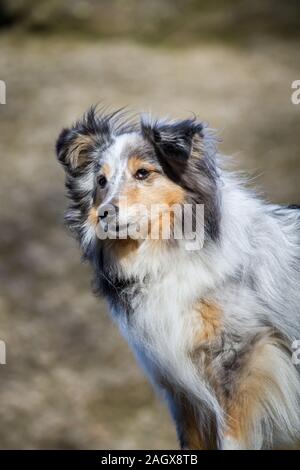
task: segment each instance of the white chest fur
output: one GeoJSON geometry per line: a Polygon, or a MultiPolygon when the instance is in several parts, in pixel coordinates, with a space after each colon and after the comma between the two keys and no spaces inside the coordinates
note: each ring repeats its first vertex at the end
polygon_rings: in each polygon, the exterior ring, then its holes
{"type": "MultiPolygon", "coordinates": [[[[155,382],[157,377],[164,377],[184,390],[196,400],[204,401],[211,408],[216,410],[220,407],[201,374],[201,370],[195,365],[192,356],[195,332],[195,321],[199,329],[200,317],[196,318],[194,307],[195,303],[213,284],[213,278],[206,268],[199,269],[199,260],[190,259],[183,264],[179,254],[177,258],[169,259],[169,264],[164,263],[164,269],[156,272],[156,276],[144,284],[138,297],[134,303],[131,318],[127,321],[121,313],[117,316],[122,331],[150,378],[155,382]]],[[[133,264],[130,269],[135,269],[133,264]]]]}

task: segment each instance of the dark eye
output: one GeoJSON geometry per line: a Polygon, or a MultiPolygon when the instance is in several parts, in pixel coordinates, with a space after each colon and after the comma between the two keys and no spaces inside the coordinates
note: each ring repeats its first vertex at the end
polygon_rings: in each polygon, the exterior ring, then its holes
{"type": "Polygon", "coordinates": [[[137,171],[134,176],[137,180],[145,180],[150,174],[151,173],[147,170],[142,168],[138,170],[137,171]]]}
{"type": "Polygon", "coordinates": [[[97,182],[100,188],[104,188],[106,186],[107,180],[105,176],[104,175],[100,175],[98,178],[97,182]]]}

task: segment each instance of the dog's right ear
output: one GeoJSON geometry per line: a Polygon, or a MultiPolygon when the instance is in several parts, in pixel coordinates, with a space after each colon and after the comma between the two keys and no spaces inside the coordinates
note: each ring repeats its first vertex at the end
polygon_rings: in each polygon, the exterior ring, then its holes
{"type": "Polygon", "coordinates": [[[201,149],[201,142],[202,138],[203,124],[195,119],[189,119],[178,121],[151,121],[145,116],[141,122],[141,128],[143,136],[153,145],[159,158],[163,161],[178,163],[185,163],[197,150],[200,157],[201,149]]]}
{"type": "Polygon", "coordinates": [[[69,129],[63,129],[58,138],[56,144],[56,148],[57,158],[67,171],[72,172],[76,172],[82,170],[91,160],[91,153],[95,145],[95,136],[88,133],[83,133],[79,125],[75,125],[69,129]]]}

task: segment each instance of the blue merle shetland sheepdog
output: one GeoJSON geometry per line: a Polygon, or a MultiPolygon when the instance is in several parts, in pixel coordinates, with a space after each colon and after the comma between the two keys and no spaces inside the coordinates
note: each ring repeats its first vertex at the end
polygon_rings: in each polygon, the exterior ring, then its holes
{"type": "Polygon", "coordinates": [[[62,131],[57,142],[57,157],[64,168],[70,204],[66,214],[66,222],[80,243],[84,256],[93,266],[96,288],[107,300],[111,313],[155,387],[166,399],[175,422],[181,447],[187,449],[261,449],[294,448],[300,437],[300,376],[293,353],[293,346],[300,337],[300,212],[297,208],[266,204],[245,188],[235,175],[225,170],[217,150],[214,134],[202,123],[193,118],[180,121],[159,120],[143,117],[132,120],[125,112],[106,113],[92,109],[70,128],[62,131]],[[192,219],[196,205],[204,206],[203,230],[204,239],[200,249],[187,249],[185,237],[173,237],[175,223],[171,208],[174,204],[183,208],[186,204],[192,207],[192,219]],[[158,210],[156,219],[150,217],[149,207],[162,203],[169,213],[170,237],[144,237],[118,236],[119,228],[150,225],[160,226],[162,218],[158,210]],[[114,221],[116,237],[99,237],[99,226],[107,233],[114,221]],[[147,209],[141,213],[140,205],[147,209]]]}

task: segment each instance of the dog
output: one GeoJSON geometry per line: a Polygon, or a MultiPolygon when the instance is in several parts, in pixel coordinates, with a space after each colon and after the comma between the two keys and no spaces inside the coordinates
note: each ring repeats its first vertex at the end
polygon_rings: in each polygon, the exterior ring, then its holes
{"type": "Polygon", "coordinates": [[[157,120],[145,115],[133,119],[124,111],[109,112],[92,108],[71,127],[62,130],[56,145],[58,159],[65,169],[67,191],[70,203],[66,213],[66,223],[79,242],[84,257],[93,267],[95,289],[107,300],[110,311],[154,387],[166,400],[175,423],[181,449],[265,449],[294,448],[300,437],[300,372],[293,360],[293,343],[300,338],[300,208],[266,204],[234,174],[225,169],[222,156],[218,152],[216,134],[205,124],[194,118],[182,120],[157,120]],[[187,205],[192,210],[186,218],[193,225],[187,234],[200,230],[203,240],[190,249],[185,232],[182,237],[174,237],[175,229],[183,226],[183,217],[177,222],[172,211],[173,205],[182,209],[187,205]],[[123,236],[124,229],[138,228],[143,236],[123,236]],[[162,237],[163,215],[168,217],[169,237],[162,237]],[[204,215],[197,227],[195,220],[197,206],[203,207],[204,215]],[[150,207],[164,205],[164,211],[151,216],[150,207]],[[151,238],[150,228],[156,228],[158,236],[151,238]]]}

